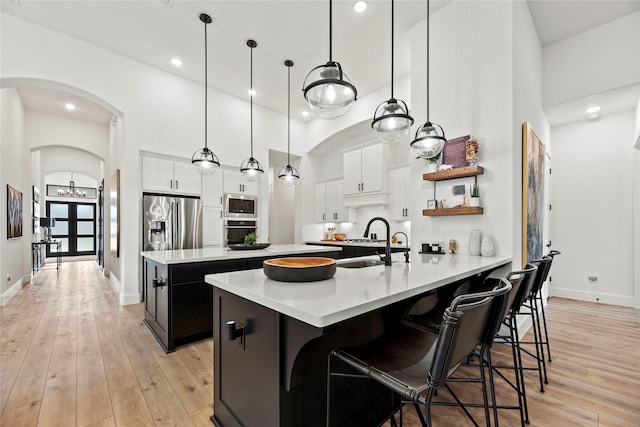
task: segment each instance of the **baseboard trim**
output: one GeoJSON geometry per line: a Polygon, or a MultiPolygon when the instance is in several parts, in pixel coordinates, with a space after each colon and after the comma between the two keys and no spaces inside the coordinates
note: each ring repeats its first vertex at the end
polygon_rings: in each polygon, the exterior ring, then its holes
{"type": "Polygon", "coordinates": [[[17,281],[0,296],[0,306],[4,306],[15,294],[23,285],[31,281],[31,275],[26,275],[21,278],[17,281]]]}
{"type": "Polygon", "coordinates": [[[630,307],[634,307],[635,301],[632,296],[627,296],[610,294],[572,289],[553,287],[549,289],[551,296],[559,297],[584,301],[597,302],[607,304],[630,307]]]}
{"type": "Polygon", "coordinates": [[[123,295],[121,292],[120,297],[120,304],[123,305],[128,305],[137,304],[141,302],[140,294],[138,293],[126,295],[123,295]]]}

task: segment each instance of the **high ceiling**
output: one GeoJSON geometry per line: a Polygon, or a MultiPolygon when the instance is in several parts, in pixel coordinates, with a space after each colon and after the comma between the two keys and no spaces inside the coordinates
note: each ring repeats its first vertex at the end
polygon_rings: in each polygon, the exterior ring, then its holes
{"type": "MultiPolygon", "coordinates": [[[[267,0],[195,1],[173,0],[107,1],[82,0],[74,1],[46,1],[12,0],[3,2],[0,11],[85,41],[204,85],[204,26],[197,17],[201,12],[209,13],[214,21],[208,28],[209,86],[248,101],[250,49],[246,45],[246,39],[255,39],[259,45],[254,51],[254,87],[257,92],[253,102],[286,115],[287,89],[285,59],[292,59],[295,64],[292,70],[292,117],[301,120],[313,119],[313,113],[305,118],[302,114],[306,107],[301,91],[306,74],[314,67],[329,60],[329,2],[325,0],[267,0]],[[182,67],[176,69],[170,61],[175,56],[183,61],[182,67]]],[[[354,0],[333,0],[333,59],[339,61],[357,86],[360,97],[388,84],[390,75],[390,1],[369,0],[367,10],[360,15],[353,10],[354,0]]],[[[640,1],[590,0],[527,0],[541,41],[544,46],[640,9],[640,1]]],[[[400,78],[409,74],[409,47],[407,30],[426,16],[426,1],[395,0],[395,77],[400,78]]],[[[68,101],[57,91],[36,92],[35,88],[20,91],[27,108],[56,113],[51,108],[68,101]]],[[[87,120],[108,122],[111,114],[84,116],[80,107],[75,116],[87,120]]],[[[432,14],[451,0],[431,0],[432,14]]]]}

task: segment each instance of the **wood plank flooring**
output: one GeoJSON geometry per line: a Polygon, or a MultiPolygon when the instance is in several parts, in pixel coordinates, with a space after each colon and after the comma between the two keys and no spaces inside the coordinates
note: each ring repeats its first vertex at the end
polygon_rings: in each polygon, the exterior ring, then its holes
{"type": "MultiPolygon", "coordinates": [[[[185,426],[211,426],[213,382],[213,343],[210,339],[179,347],[175,353],[166,355],[143,322],[143,305],[120,306],[118,297],[93,261],[64,262],[60,275],[50,265],[35,274],[32,283],[25,285],[0,311],[0,426],[147,426],[162,425],[185,426]]],[[[548,366],[549,383],[545,393],[539,393],[536,373],[527,371],[527,388],[532,426],[640,426],[640,311],[627,308],[552,298],[547,309],[553,360],[548,366]]],[[[435,408],[433,412],[435,426],[463,426],[468,420],[455,408],[435,408]]],[[[505,426],[519,426],[518,411],[500,410],[500,423],[505,426]]],[[[513,395],[502,383],[497,382],[498,399],[508,404],[513,395]]],[[[509,360],[509,348],[497,345],[494,351],[494,361],[509,360]]],[[[411,409],[405,410],[405,426],[418,426],[411,409]]],[[[461,395],[466,398],[477,399],[478,394],[466,386],[461,395]]]]}

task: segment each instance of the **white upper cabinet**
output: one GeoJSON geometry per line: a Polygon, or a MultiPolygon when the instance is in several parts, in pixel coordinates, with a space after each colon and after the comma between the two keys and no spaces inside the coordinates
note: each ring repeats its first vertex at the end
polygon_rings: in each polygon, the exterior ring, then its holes
{"type": "Polygon", "coordinates": [[[383,148],[381,144],[378,144],[347,152],[345,152],[343,157],[344,173],[344,195],[355,195],[383,191],[384,187],[384,176],[386,169],[386,162],[383,156],[383,148]]]}
{"type": "Polygon", "coordinates": [[[154,157],[142,156],[142,185],[143,191],[195,195],[200,196],[202,177],[198,171],[190,163],[154,157]]]}
{"type": "Polygon", "coordinates": [[[344,205],[343,196],[343,181],[332,181],[326,183],[326,209],[328,221],[342,222],[348,220],[346,212],[347,210],[344,205]]]}
{"type": "Polygon", "coordinates": [[[389,170],[390,201],[389,214],[390,219],[396,221],[410,220],[409,211],[409,196],[411,172],[410,167],[397,167],[389,170]]]}
{"type": "Polygon", "coordinates": [[[375,144],[348,151],[343,153],[344,199],[345,206],[350,207],[355,207],[363,205],[382,204],[389,204],[386,184],[387,178],[387,166],[390,155],[389,149],[381,144],[375,144]]]}
{"type": "Polygon", "coordinates": [[[246,194],[251,195],[258,196],[259,190],[259,181],[248,181],[240,171],[236,171],[224,170],[224,193],[246,194]]]}
{"type": "Polygon", "coordinates": [[[316,183],[314,191],[314,198],[315,202],[314,207],[314,221],[317,223],[321,223],[326,221],[326,183],[316,183]]]}
{"type": "Polygon", "coordinates": [[[222,206],[223,202],[223,171],[218,169],[214,174],[202,176],[202,200],[203,206],[222,206]]]}
{"type": "Polygon", "coordinates": [[[315,222],[344,222],[349,221],[348,214],[348,209],[344,207],[343,186],[343,180],[337,180],[324,183],[315,183],[315,195],[314,218],[315,222]]]}

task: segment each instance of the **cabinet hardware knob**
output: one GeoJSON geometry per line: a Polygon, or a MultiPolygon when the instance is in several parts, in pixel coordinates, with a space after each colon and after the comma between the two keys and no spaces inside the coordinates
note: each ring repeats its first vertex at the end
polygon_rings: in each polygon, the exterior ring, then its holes
{"type": "Polygon", "coordinates": [[[244,341],[245,329],[243,325],[237,325],[235,320],[231,320],[226,322],[227,336],[228,341],[233,341],[241,337],[241,342],[244,341]]]}
{"type": "Polygon", "coordinates": [[[170,180],[170,188],[173,189],[173,180],[170,180]]]}
{"type": "Polygon", "coordinates": [[[152,286],[153,288],[162,287],[166,285],[165,279],[161,277],[157,277],[153,279],[152,280],[152,286]]]}
{"type": "Polygon", "coordinates": [[[180,181],[176,180],[176,189],[180,188],[179,187],[179,182],[180,181]]]}

